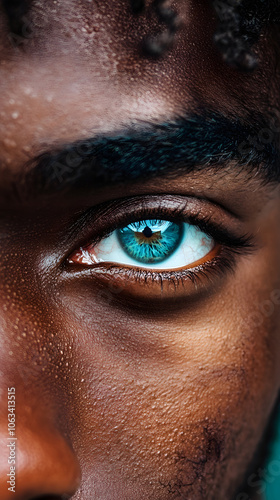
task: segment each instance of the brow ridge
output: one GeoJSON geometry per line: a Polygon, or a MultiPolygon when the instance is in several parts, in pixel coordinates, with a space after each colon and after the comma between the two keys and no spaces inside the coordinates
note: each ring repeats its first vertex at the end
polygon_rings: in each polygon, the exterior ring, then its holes
{"type": "Polygon", "coordinates": [[[268,182],[280,182],[280,153],[277,143],[278,135],[272,131],[271,141],[259,141],[260,131],[270,130],[270,123],[260,114],[256,113],[244,119],[234,116],[227,117],[217,112],[200,112],[160,124],[138,122],[112,134],[99,135],[44,151],[26,164],[22,180],[27,190],[30,186],[36,195],[60,193],[65,190],[103,188],[121,183],[127,184],[160,176],[177,176],[214,168],[218,173],[230,163],[234,161],[236,168],[259,174],[268,182]]]}

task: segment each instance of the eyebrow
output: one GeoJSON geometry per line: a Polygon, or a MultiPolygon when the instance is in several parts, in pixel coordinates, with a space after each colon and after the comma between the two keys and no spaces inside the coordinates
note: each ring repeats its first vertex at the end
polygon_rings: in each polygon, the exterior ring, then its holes
{"type": "Polygon", "coordinates": [[[24,191],[39,194],[52,194],[66,190],[99,188],[124,183],[124,184],[159,176],[179,176],[198,171],[213,169],[218,172],[226,168],[229,162],[233,162],[233,168],[244,170],[254,175],[259,174],[265,182],[280,182],[280,164],[279,133],[262,114],[255,113],[242,119],[234,116],[225,116],[219,113],[202,111],[194,114],[177,118],[173,121],[157,124],[137,122],[113,134],[97,135],[86,140],[77,141],[42,153],[27,164],[23,174],[24,191]]]}

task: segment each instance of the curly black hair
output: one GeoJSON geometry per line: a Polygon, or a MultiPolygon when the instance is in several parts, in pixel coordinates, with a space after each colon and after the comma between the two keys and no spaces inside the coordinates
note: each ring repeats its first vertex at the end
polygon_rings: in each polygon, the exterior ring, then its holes
{"type": "Polygon", "coordinates": [[[225,60],[231,65],[244,70],[253,70],[257,65],[257,59],[253,47],[258,41],[261,34],[269,24],[280,25],[280,0],[213,0],[212,4],[218,19],[218,23],[217,30],[214,36],[214,40],[225,60]]]}
{"type": "MultiPolygon", "coordinates": [[[[214,37],[214,41],[226,62],[230,65],[241,70],[248,71],[253,70],[258,63],[254,48],[262,33],[269,24],[276,24],[279,28],[279,44],[280,42],[280,0],[210,0],[217,18],[217,27],[214,37]]],[[[176,33],[180,26],[180,20],[178,15],[170,6],[169,0],[153,0],[152,6],[161,22],[166,25],[166,29],[155,38],[147,38],[143,44],[144,52],[149,56],[160,57],[171,47],[176,33]]],[[[1,0],[7,15],[11,32],[20,36],[23,26],[23,20],[29,10],[32,0],[1,0]]],[[[132,11],[135,15],[141,15],[146,9],[146,0],[129,0],[132,11]]]]}

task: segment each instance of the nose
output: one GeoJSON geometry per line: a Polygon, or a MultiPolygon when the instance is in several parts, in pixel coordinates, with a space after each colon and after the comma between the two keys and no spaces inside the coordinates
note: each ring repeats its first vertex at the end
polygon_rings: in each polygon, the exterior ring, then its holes
{"type": "Polygon", "coordinates": [[[16,415],[15,438],[8,433],[7,417],[2,422],[0,440],[1,444],[0,457],[0,500],[40,500],[59,500],[71,498],[78,489],[80,481],[80,468],[76,457],[69,443],[61,431],[43,418],[29,411],[24,417],[16,415]]]}

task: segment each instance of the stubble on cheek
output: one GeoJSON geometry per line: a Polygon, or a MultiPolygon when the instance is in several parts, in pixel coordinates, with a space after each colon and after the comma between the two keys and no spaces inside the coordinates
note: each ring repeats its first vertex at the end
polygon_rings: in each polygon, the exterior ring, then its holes
{"type": "Polygon", "coordinates": [[[176,477],[172,478],[166,483],[161,484],[168,493],[168,498],[188,498],[188,495],[195,493],[197,498],[205,498],[209,496],[209,483],[216,475],[216,469],[218,468],[220,472],[225,470],[223,464],[225,456],[225,430],[221,428],[216,421],[210,422],[208,419],[203,422],[197,424],[195,430],[199,444],[197,451],[193,456],[190,452],[190,448],[187,444],[191,434],[195,434],[190,429],[185,431],[185,437],[174,454],[174,463],[176,467],[176,477]]]}
{"type": "MultiPolygon", "coordinates": [[[[160,482],[164,490],[168,493],[167,498],[184,500],[190,498],[201,500],[232,499],[234,494],[243,481],[245,472],[252,460],[256,449],[263,434],[266,422],[266,415],[258,401],[254,400],[254,395],[250,397],[249,384],[249,378],[243,368],[232,374],[220,379],[220,393],[207,398],[207,394],[201,395],[201,403],[197,409],[197,413],[184,417],[182,413],[178,418],[181,422],[180,429],[181,429],[179,441],[172,452],[172,467],[164,471],[171,478],[160,482]],[[224,398],[221,397],[222,387],[224,388],[224,398]],[[232,378],[230,384],[228,377],[232,378]]],[[[260,402],[263,406],[263,398],[260,402]]],[[[172,434],[172,426],[169,430],[172,434]]]]}
{"type": "MultiPolygon", "coordinates": [[[[191,498],[195,500],[230,499],[240,484],[260,440],[274,400],[274,389],[270,387],[273,376],[273,352],[277,349],[273,339],[277,317],[266,318],[261,328],[248,320],[248,312],[263,297],[250,298],[251,308],[245,307],[244,312],[233,307],[232,297],[224,301],[227,312],[226,322],[213,332],[210,328],[185,331],[173,324],[172,338],[164,347],[155,327],[149,349],[136,359],[135,351],[127,347],[127,338],[135,339],[137,332],[146,331],[142,320],[128,322],[115,310],[114,328],[119,343],[112,334],[111,307],[96,309],[90,321],[83,320],[78,307],[77,319],[71,312],[64,322],[64,328],[74,333],[72,355],[66,384],[69,397],[68,419],[72,422],[71,435],[87,480],[101,495],[106,484],[106,495],[115,490],[118,484],[119,491],[134,491],[135,499],[171,500],[191,498]],[[153,352],[152,345],[157,345],[157,355],[153,352]]],[[[244,304],[248,295],[245,289],[244,304]]],[[[162,326],[157,326],[162,335],[162,326]]],[[[144,340],[141,334],[142,350],[144,340]]]]}
{"type": "MultiPolygon", "coordinates": [[[[183,378],[165,373],[167,384],[163,387],[161,378],[150,374],[150,383],[138,373],[137,382],[132,376],[124,378],[125,367],[111,375],[102,372],[104,367],[96,370],[100,376],[92,377],[89,392],[87,396],[81,391],[75,405],[76,429],[80,429],[78,434],[74,431],[77,447],[84,449],[85,455],[81,458],[88,475],[93,477],[92,472],[100,468],[100,477],[105,475],[109,483],[117,479],[125,485],[124,490],[130,485],[134,486],[136,499],[142,499],[141,492],[145,491],[145,498],[163,499],[178,499],[193,498],[197,500],[224,498],[226,493],[236,488],[236,478],[242,474],[249,457],[242,453],[243,443],[251,440],[248,426],[244,421],[243,411],[235,411],[240,398],[242,407],[247,397],[247,387],[248,381],[243,369],[225,370],[224,376],[220,370],[206,371],[198,377],[183,378]],[[85,456],[91,456],[91,464],[85,462],[85,456]],[[83,443],[83,435],[88,437],[83,443]],[[91,406],[92,412],[86,411],[91,406]]],[[[250,454],[254,447],[251,443],[250,454]]]]}

